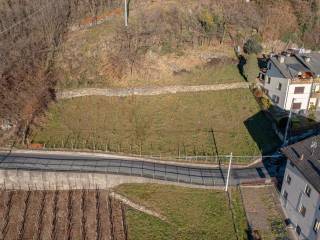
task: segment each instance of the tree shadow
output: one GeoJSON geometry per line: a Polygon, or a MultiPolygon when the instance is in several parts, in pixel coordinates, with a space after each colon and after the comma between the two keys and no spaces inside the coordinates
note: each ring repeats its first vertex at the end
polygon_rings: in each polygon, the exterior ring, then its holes
{"type": "Polygon", "coordinates": [[[240,74],[242,75],[240,76],[244,76],[243,77],[247,82],[247,78],[244,73],[244,65],[246,64],[246,60],[244,56],[243,55],[239,55],[238,60],[239,58],[239,62],[237,66],[240,74]]]}

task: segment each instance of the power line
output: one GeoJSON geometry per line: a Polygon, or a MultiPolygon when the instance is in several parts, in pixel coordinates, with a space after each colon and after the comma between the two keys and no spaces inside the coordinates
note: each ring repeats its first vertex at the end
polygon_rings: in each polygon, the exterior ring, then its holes
{"type": "Polygon", "coordinates": [[[51,2],[50,2],[44,6],[39,9],[35,11],[31,14],[27,16],[21,20],[17,22],[9,27],[0,32],[0,36],[1,35],[9,31],[15,27],[27,21],[27,20],[35,15],[40,12],[51,4],[55,2],[53,1],[51,2]]]}

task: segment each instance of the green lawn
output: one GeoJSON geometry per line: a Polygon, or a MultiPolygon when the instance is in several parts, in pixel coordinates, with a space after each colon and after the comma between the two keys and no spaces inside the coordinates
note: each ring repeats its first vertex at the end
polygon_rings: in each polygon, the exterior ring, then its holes
{"type": "Polygon", "coordinates": [[[85,97],[62,101],[50,107],[47,119],[42,128],[38,128],[33,132],[32,141],[38,143],[45,143],[47,147],[90,149],[148,155],[176,156],[205,155],[228,154],[232,151],[234,155],[259,155],[261,151],[258,146],[271,145],[277,143],[277,139],[270,128],[270,124],[265,118],[253,119],[249,124],[245,124],[247,119],[259,113],[259,107],[248,89],[238,89],[213,92],[187,93],[170,95],[127,97],[85,97]],[[254,126],[254,136],[252,136],[252,126],[254,126]],[[254,139],[258,139],[257,144],[254,139]]]}
{"type": "Polygon", "coordinates": [[[126,212],[126,218],[128,226],[128,235],[130,240],[169,240],[173,239],[180,240],[194,240],[198,239],[205,240],[226,240],[224,239],[233,240],[237,235],[239,240],[247,239],[247,225],[243,208],[238,190],[232,189],[232,212],[228,205],[228,199],[226,193],[222,191],[184,188],[180,187],[151,184],[129,184],[118,187],[116,191],[132,200],[156,211],[160,213],[166,217],[166,221],[164,221],[132,209],[128,208],[126,212]],[[234,228],[233,221],[236,223],[234,228]],[[234,218],[231,217],[233,212],[234,218]]]}

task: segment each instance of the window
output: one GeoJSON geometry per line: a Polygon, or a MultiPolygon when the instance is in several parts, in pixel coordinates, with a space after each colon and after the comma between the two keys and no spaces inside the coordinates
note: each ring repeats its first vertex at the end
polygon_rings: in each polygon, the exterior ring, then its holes
{"type": "Polygon", "coordinates": [[[279,103],[280,98],[278,97],[280,96],[273,95],[272,97],[272,101],[275,103],[279,103]]]}
{"type": "Polygon", "coordinates": [[[289,185],[291,183],[291,179],[290,175],[287,175],[286,180],[289,185]]]}
{"type": "Polygon", "coordinates": [[[296,232],[299,237],[301,233],[301,229],[299,225],[297,225],[296,228],[296,232]]]}
{"type": "Polygon", "coordinates": [[[283,84],[279,83],[277,88],[280,92],[281,91],[282,85],[283,84]]]}
{"type": "Polygon", "coordinates": [[[320,231],[320,221],[316,219],[315,220],[313,228],[314,232],[317,233],[320,231]]]}
{"type": "Polygon", "coordinates": [[[305,188],[305,193],[309,198],[311,194],[311,189],[309,185],[307,184],[305,188]]]}
{"type": "Polygon", "coordinates": [[[304,217],[306,213],[306,208],[302,203],[299,208],[299,213],[304,217]]]}
{"type": "Polygon", "coordinates": [[[300,103],[293,103],[292,105],[292,109],[295,110],[300,110],[301,109],[301,105],[303,104],[300,103]]]}
{"type": "Polygon", "coordinates": [[[271,77],[268,77],[268,81],[267,81],[269,85],[271,82],[271,77]]]}
{"type": "Polygon", "coordinates": [[[286,201],[288,197],[288,195],[287,191],[285,191],[285,189],[283,193],[283,197],[286,201]]]}
{"type": "Polygon", "coordinates": [[[306,88],[302,87],[295,87],[294,92],[294,94],[303,94],[304,93],[304,89],[306,88]]]}

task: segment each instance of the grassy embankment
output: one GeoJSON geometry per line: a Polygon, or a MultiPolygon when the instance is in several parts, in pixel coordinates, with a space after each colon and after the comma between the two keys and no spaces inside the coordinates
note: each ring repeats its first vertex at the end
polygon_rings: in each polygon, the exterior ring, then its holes
{"type": "MultiPolygon", "coordinates": [[[[49,112],[46,123],[42,129],[38,129],[33,133],[32,140],[39,143],[45,143],[47,147],[90,149],[139,154],[145,155],[180,156],[228,154],[232,151],[234,155],[260,155],[260,149],[266,150],[279,142],[270,128],[270,124],[259,112],[258,106],[249,90],[242,89],[213,92],[190,93],[154,96],[124,97],[85,97],[61,101],[51,106],[49,112]],[[246,119],[253,117],[249,124],[245,124],[246,119]]],[[[249,160],[243,159],[244,163],[249,160]]]]}
{"type": "Polygon", "coordinates": [[[207,240],[211,239],[220,240],[231,240],[236,239],[237,234],[239,240],[247,239],[247,225],[244,211],[238,190],[232,189],[232,204],[234,217],[235,227],[233,225],[233,220],[231,211],[229,207],[226,193],[221,191],[211,190],[205,190],[150,184],[145,185],[139,184],[129,184],[118,187],[116,191],[134,201],[158,212],[165,216],[167,221],[163,221],[156,218],[129,208],[126,211],[126,218],[128,226],[128,231],[129,239],[134,240],[153,240],[176,239],[190,240],[198,239],[207,240]]]}

